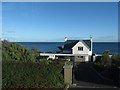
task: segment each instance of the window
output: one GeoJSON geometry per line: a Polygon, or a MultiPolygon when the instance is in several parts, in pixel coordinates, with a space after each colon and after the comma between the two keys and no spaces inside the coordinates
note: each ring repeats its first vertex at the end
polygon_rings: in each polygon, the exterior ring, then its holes
{"type": "Polygon", "coordinates": [[[78,58],[84,58],[84,56],[78,56],[78,58]]]}
{"type": "Polygon", "coordinates": [[[83,47],[78,47],[79,52],[80,51],[83,51],[83,47]]]}
{"type": "Polygon", "coordinates": [[[83,58],[83,56],[80,57],[83,58]]]}

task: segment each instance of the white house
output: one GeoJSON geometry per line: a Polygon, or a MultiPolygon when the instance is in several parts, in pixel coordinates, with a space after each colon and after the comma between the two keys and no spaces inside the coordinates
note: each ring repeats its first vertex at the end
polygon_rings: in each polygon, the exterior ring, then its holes
{"type": "Polygon", "coordinates": [[[64,45],[59,47],[60,51],[61,50],[59,53],[55,54],[49,53],[50,54],[46,54],[44,53],[40,55],[45,56],[49,56],[49,58],[52,58],[52,55],[54,60],[56,58],[54,57],[61,56],[68,56],[73,58],[71,59],[74,59],[76,61],[90,61],[91,60],[92,52],[92,37],[89,38],[91,39],[83,40],[68,40],[66,37],[65,40],[64,45]]]}
{"type": "Polygon", "coordinates": [[[71,55],[75,57],[74,58],[79,60],[88,61],[91,59],[92,53],[92,37],[89,38],[91,39],[85,40],[69,40],[66,38],[65,37],[65,41],[64,45],[59,49],[61,49],[61,53],[66,54],[73,54],[71,55]]]}

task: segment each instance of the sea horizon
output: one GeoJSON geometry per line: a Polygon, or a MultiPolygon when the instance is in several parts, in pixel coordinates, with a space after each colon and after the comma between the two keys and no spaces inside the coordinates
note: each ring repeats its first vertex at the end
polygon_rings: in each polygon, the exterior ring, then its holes
{"type": "MultiPolygon", "coordinates": [[[[60,46],[64,45],[64,42],[16,42],[27,47],[31,49],[33,48],[37,48],[37,49],[41,51],[39,52],[54,52],[59,51],[58,46],[60,46]]],[[[115,54],[119,52],[120,54],[119,50],[120,52],[118,45],[119,42],[93,42],[93,54],[102,54],[105,50],[109,50],[111,54],[115,54]]]]}
{"type": "MultiPolygon", "coordinates": [[[[49,42],[47,43],[52,42],[54,42],[52,43],[57,42],[65,42],[63,41],[8,41],[11,42],[19,42],[17,43],[22,42],[32,42],[30,43],[35,42],[41,42],[43,43],[46,42],[44,43],[49,42]]],[[[120,41],[99,41],[101,42],[97,41],[93,41],[93,43],[119,43],[120,41]]]]}

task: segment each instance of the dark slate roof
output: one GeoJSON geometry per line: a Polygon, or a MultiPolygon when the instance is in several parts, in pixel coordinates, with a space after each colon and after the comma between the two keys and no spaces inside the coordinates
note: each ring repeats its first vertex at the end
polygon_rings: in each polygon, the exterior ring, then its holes
{"type": "MultiPolygon", "coordinates": [[[[73,46],[74,46],[80,41],[78,40],[67,40],[64,44],[64,49],[62,50],[71,50],[73,46]]],[[[87,47],[91,49],[91,41],[89,40],[81,40],[87,47]]]]}
{"type": "Polygon", "coordinates": [[[89,47],[91,51],[91,41],[89,40],[83,40],[88,47],[88,49],[89,47]]]}
{"type": "Polygon", "coordinates": [[[64,50],[71,50],[73,46],[77,44],[79,41],[80,40],[67,40],[64,44],[64,50]]]}

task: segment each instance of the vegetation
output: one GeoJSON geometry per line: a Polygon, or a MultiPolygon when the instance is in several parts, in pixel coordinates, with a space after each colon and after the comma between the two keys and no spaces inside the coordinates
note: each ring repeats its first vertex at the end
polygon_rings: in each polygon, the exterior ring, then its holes
{"type": "Polygon", "coordinates": [[[73,65],[73,62],[71,61],[67,61],[66,60],[65,65],[73,65]]]}
{"type": "Polygon", "coordinates": [[[3,60],[11,60],[15,61],[13,60],[22,61],[31,61],[35,62],[38,58],[39,56],[39,52],[38,54],[37,50],[34,49],[30,50],[26,47],[18,44],[19,43],[9,42],[5,40],[6,41],[2,41],[2,56],[3,60]]]}
{"type": "Polygon", "coordinates": [[[109,52],[110,53],[109,51],[104,51],[102,55],[102,57],[97,58],[95,62],[94,63],[94,64],[103,68],[107,68],[116,67],[114,68],[120,67],[120,54],[113,54],[110,58],[109,54],[110,56],[109,52]]]}
{"type": "Polygon", "coordinates": [[[64,61],[54,60],[45,60],[39,61],[39,54],[37,50],[36,49],[32,50],[27,49],[27,48],[16,43],[5,41],[3,41],[2,44],[3,45],[2,52],[3,53],[2,56],[3,61],[2,62],[3,66],[2,79],[2,84],[3,88],[37,88],[52,88],[63,87],[63,74],[62,70],[63,70],[64,61]]]}
{"type": "Polygon", "coordinates": [[[4,87],[6,88],[10,87],[11,88],[49,88],[58,87],[62,87],[63,83],[63,75],[61,73],[62,69],[62,65],[64,65],[58,61],[54,61],[49,64],[43,61],[39,63],[27,62],[8,61],[3,61],[3,78],[2,76],[3,89],[4,87]],[[56,65],[57,63],[57,67],[56,65]]]}
{"type": "Polygon", "coordinates": [[[115,68],[120,67],[120,54],[116,55],[115,53],[114,55],[112,55],[111,59],[112,63],[112,67],[117,67],[115,68]]]}
{"type": "Polygon", "coordinates": [[[111,52],[107,51],[104,51],[102,55],[102,57],[97,58],[97,59],[93,64],[94,67],[99,73],[107,78],[111,79],[118,84],[119,83],[118,79],[119,81],[119,72],[118,67],[120,67],[120,54],[113,54],[110,58],[109,53],[111,52]]]}

